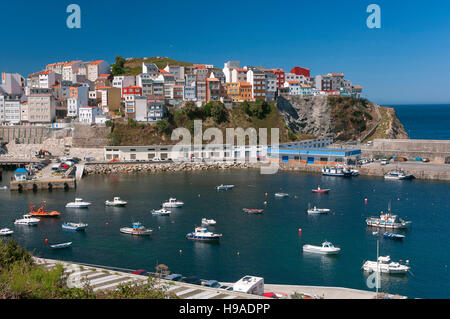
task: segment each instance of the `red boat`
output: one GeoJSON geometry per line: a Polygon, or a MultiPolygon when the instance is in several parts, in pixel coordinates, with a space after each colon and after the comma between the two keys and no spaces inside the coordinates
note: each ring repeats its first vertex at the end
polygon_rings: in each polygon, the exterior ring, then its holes
{"type": "Polygon", "coordinates": [[[34,210],[36,206],[30,205],[30,211],[28,214],[32,216],[39,217],[56,217],[60,216],[60,213],[56,211],[53,211],[49,212],[45,211],[45,201],[44,204],[36,211],[34,210]]]}
{"type": "Polygon", "coordinates": [[[262,209],[252,209],[244,208],[243,211],[248,214],[262,214],[264,210],[262,209]]]}
{"type": "Polygon", "coordinates": [[[313,189],[312,192],[313,193],[327,193],[331,190],[329,189],[321,189],[319,185],[317,189],[313,189]]]}

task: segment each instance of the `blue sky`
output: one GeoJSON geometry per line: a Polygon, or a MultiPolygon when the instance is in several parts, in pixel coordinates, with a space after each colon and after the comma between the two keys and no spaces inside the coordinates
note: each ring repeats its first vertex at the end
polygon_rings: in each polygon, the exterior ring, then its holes
{"type": "Polygon", "coordinates": [[[309,67],[313,75],[331,72],[342,72],[356,84],[363,85],[366,98],[383,105],[409,103],[450,103],[450,1],[434,0],[372,0],[272,1],[234,0],[224,1],[200,0],[182,1],[178,0],[164,1],[73,0],[72,1],[40,1],[24,4],[20,1],[9,1],[2,4],[3,37],[0,43],[0,72],[18,72],[24,75],[43,69],[46,64],[58,61],[80,59],[86,60],[105,59],[112,64],[115,56],[134,57],[166,56],[185,61],[213,64],[221,68],[226,60],[240,60],[242,65],[259,65],[265,67],[281,67],[288,71],[295,66],[309,67]],[[71,2],[81,6],[81,29],[67,29],[66,24],[66,8],[71,2]],[[381,7],[382,29],[368,29],[366,7],[374,2],[381,7]]]}

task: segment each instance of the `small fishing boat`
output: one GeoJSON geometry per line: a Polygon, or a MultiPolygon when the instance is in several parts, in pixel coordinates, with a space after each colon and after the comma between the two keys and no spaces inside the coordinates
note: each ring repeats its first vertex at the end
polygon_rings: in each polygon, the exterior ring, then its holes
{"type": "Polygon", "coordinates": [[[113,201],[106,200],[105,203],[106,206],[123,207],[127,205],[127,202],[120,199],[122,198],[119,197],[114,197],[113,201]]]}
{"type": "Polygon", "coordinates": [[[45,210],[45,201],[42,206],[36,211],[34,209],[36,208],[32,205],[30,205],[30,212],[27,214],[29,215],[37,217],[59,217],[61,214],[59,212],[55,211],[50,211],[50,212],[45,210]]]}
{"type": "Polygon", "coordinates": [[[143,226],[142,223],[138,222],[134,222],[133,224],[132,222],[132,227],[126,227],[120,228],[120,232],[127,234],[135,235],[140,236],[144,236],[151,235],[153,231],[152,229],[148,229],[143,226]]]}
{"type": "Polygon", "coordinates": [[[323,242],[321,246],[308,245],[304,245],[303,247],[303,251],[305,252],[326,255],[338,254],[339,253],[341,249],[337,247],[336,247],[330,242],[323,242]]]}
{"type": "MultiPolygon", "coordinates": [[[[362,267],[364,271],[369,272],[377,272],[389,274],[406,274],[410,270],[409,266],[402,264],[398,262],[393,262],[390,260],[390,256],[379,256],[378,261],[366,261],[362,267]]],[[[410,263],[407,260],[406,263],[410,263]]]]}
{"type": "Polygon", "coordinates": [[[40,219],[27,214],[22,216],[24,217],[20,219],[16,219],[14,222],[15,225],[26,225],[30,226],[37,225],[40,221],[40,219]]]}
{"type": "Polygon", "coordinates": [[[307,211],[308,214],[327,214],[331,211],[330,209],[322,208],[316,208],[316,206],[312,207],[314,208],[308,208],[307,211]]]}
{"type": "Polygon", "coordinates": [[[216,221],[213,219],[202,218],[202,225],[205,226],[211,226],[216,225],[216,221]]]}
{"type": "Polygon", "coordinates": [[[4,229],[0,229],[0,236],[8,236],[13,234],[15,232],[7,228],[2,228],[4,229]]]}
{"type": "Polygon", "coordinates": [[[51,245],[49,246],[53,249],[61,249],[71,247],[72,243],[73,242],[68,242],[64,243],[51,245]]]}
{"type": "Polygon", "coordinates": [[[77,223],[67,222],[62,225],[62,228],[66,230],[83,231],[88,227],[88,224],[81,223],[77,223]]]}
{"type": "Polygon", "coordinates": [[[228,190],[233,188],[235,186],[233,185],[224,185],[222,184],[216,187],[217,190],[228,190]]]}
{"type": "Polygon", "coordinates": [[[403,235],[393,233],[385,232],[383,236],[385,238],[395,240],[402,240],[406,237],[403,235]]]}
{"type": "Polygon", "coordinates": [[[413,222],[409,221],[405,221],[400,218],[396,215],[391,214],[390,204],[389,203],[388,212],[389,213],[384,214],[382,210],[380,217],[370,217],[366,219],[366,222],[367,226],[374,227],[382,228],[397,229],[406,229],[413,222]]]}
{"type": "Polygon", "coordinates": [[[262,209],[253,209],[243,208],[243,212],[247,213],[248,214],[262,214],[264,210],[262,209]]]}
{"type": "Polygon", "coordinates": [[[350,173],[351,171],[352,176],[359,176],[359,174],[360,174],[358,170],[354,169],[350,169],[350,173]]]}
{"type": "Polygon", "coordinates": [[[183,206],[184,204],[183,202],[179,201],[178,202],[176,198],[170,198],[169,201],[163,203],[162,206],[164,208],[179,208],[183,206]]]}
{"type": "Polygon", "coordinates": [[[392,170],[384,175],[384,178],[387,180],[402,180],[413,179],[414,177],[414,175],[410,174],[404,174],[406,173],[402,170],[392,170]]]}
{"type": "Polygon", "coordinates": [[[280,198],[290,197],[289,196],[289,194],[285,193],[275,193],[275,197],[280,198]]]}
{"type": "Polygon", "coordinates": [[[167,216],[171,214],[171,211],[169,210],[167,210],[163,208],[162,208],[158,210],[152,210],[152,215],[161,216],[167,216]]]}
{"type": "Polygon", "coordinates": [[[194,232],[189,233],[186,235],[186,239],[190,240],[201,241],[215,241],[215,242],[219,241],[222,236],[222,234],[218,234],[210,232],[204,227],[196,227],[194,231],[194,232]]]}
{"type": "Polygon", "coordinates": [[[67,203],[65,207],[68,208],[88,208],[89,204],[90,205],[92,204],[89,202],[84,202],[83,199],[79,198],[75,198],[75,200],[76,201],[67,203]]]}
{"type": "Polygon", "coordinates": [[[313,193],[327,193],[331,190],[329,189],[321,189],[319,185],[317,189],[313,189],[312,192],[313,193]]]}

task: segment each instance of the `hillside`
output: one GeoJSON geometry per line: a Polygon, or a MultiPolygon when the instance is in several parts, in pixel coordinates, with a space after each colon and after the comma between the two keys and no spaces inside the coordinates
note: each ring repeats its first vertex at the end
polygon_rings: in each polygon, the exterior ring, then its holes
{"type": "MultiPolygon", "coordinates": [[[[213,127],[219,128],[222,132],[225,142],[226,134],[226,128],[235,128],[239,127],[245,130],[250,127],[254,128],[258,131],[259,128],[268,128],[268,141],[270,144],[270,128],[279,128],[281,142],[285,142],[310,138],[314,136],[300,133],[296,134],[287,127],[274,104],[268,104],[268,108],[265,114],[258,116],[251,114],[249,115],[245,105],[241,104],[230,110],[228,110],[221,106],[217,108],[223,111],[223,121],[217,121],[213,111],[210,111],[213,115],[201,115],[201,108],[194,107],[190,110],[186,106],[181,110],[170,109],[169,121],[163,121],[153,124],[143,124],[132,121],[126,122],[115,122],[112,133],[110,135],[110,145],[161,145],[174,144],[178,142],[170,139],[172,130],[179,127],[183,127],[189,129],[193,135],[193,126],[194,120],[201,118],[203,126],[203,132],[207,129],[213,127]]],[[[221,104],[220,102],[213,102],[206,105],[221,104]]]]}
{"type": "Polygon", "coordinates": [[[387,138],[408,138],[403,126],[398,119],[392,109],[382,108],[372,103],[365,99],[359,99],[350,97],[332,96],[280,96],[277,101],[277,106],[285,122],[294,133],[311,134],[317,136],[331,136],[338,141],[365,141],[380,137],[387,138]]]}

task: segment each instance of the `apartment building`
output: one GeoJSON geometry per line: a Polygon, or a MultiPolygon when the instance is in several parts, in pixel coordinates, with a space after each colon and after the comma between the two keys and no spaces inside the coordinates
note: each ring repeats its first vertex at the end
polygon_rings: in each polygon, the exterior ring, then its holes
{"type": "Polygon", "coordinates": [[[184,80],[184,75],[185,75],[183,66],[173,65],[168,65],[163,69],[167,72],[171,74],[175,77],[175,80],[184,80]]]}
{"type": "Polygon", "coordinates": [[[67,81],[73,81],[73,76],[77,74],[78,74],[80,66],[82,62],[83,61],[71,61],[73,62],[68,62],[63,65],[62,72],[62,80],[67,81]]]}
{"type": "Polygon", "coordinates": [[[221,95],[221,83],[219,79],[215,78],[207,78],[206,81],[206,102],[213,101],[217,101],[220,99],[221,95]]]}
{"type": "Polygon", "coordinates": [[[114,76],[112,83],[112,86],[116,88],[118,88],[122,90],[123,88],[128,87],[135,86],[136,84],[136,80],[135,76],[131,75],[132,76],[114,76]]]}
{"type": "Polygon", "coordinates": [[[225,77],[225,82],[228,83],[233,82],[232,79],[232,70],[235,69],[239,68],[240,64],[240,61],[226,61],[228,62],[224,63],[224,67],[222,70],[225,77]]]}
{"type": "Polygon", "coordinates": [[[251,84],[253,89],[252,94],[252,100],[262,99],[266,100],[266,76],[265,72],[257,68],[250,68],[247,72],[247,81],[251,84]]]}
{"type": "Polygon", "coordinates": [[[0,85],[0,93],[13,94],[23,94],[25,89],[25,79],[18,73],[2,73],[2,82],[0,85]]]}
{"type": "Polygon", "coordinates": [[[231,82],[248,82],[247,79],[247,71],[249,71],[245,68],[236,68],[231,71],[231,82]]]}
{"type": "Polygon", "coordinates": [[[79,114],[78,121],[83,124],[92,124],[97,123],[96,118],[103,116],[103,112],[102,111],[99,107],[93,106],[84,106],[79,109],[79,114]]]}
{"type": "Polygon", "coordinates": [[[52,123],[56,116],[56,101],[53,95],[44,93],[36,94],[30,94],[28,97],[28,121],[31,123],[52,123]]]}
{"type": "Polygon", "coordinates": [[[88,106],[88,93],[89,89],[87,85],[74,85],[69,88],[70,96],[67,100],[67,116],[72,117],[77,117],[79,113],[79,109],[82,107],[88,106]]]}
{"type": "Polygon", "coordinates": [[[96,89],[97,93],[96,97],[100,100],[100,108],[101,106],[103,112],[105,113],[112,112],[119,110],[121,106],[121,91],[119,88],[107,87],[101,87],[96,89]]]}
{"type": "Polygon", "coordinates": [[[87,79],[93,82],[101,75],[104,74],[109,74],[110,72],[110,66],[106,61],[102,60],[97,60],[99,61],[88,62],[86,65],[87,79]]]}

